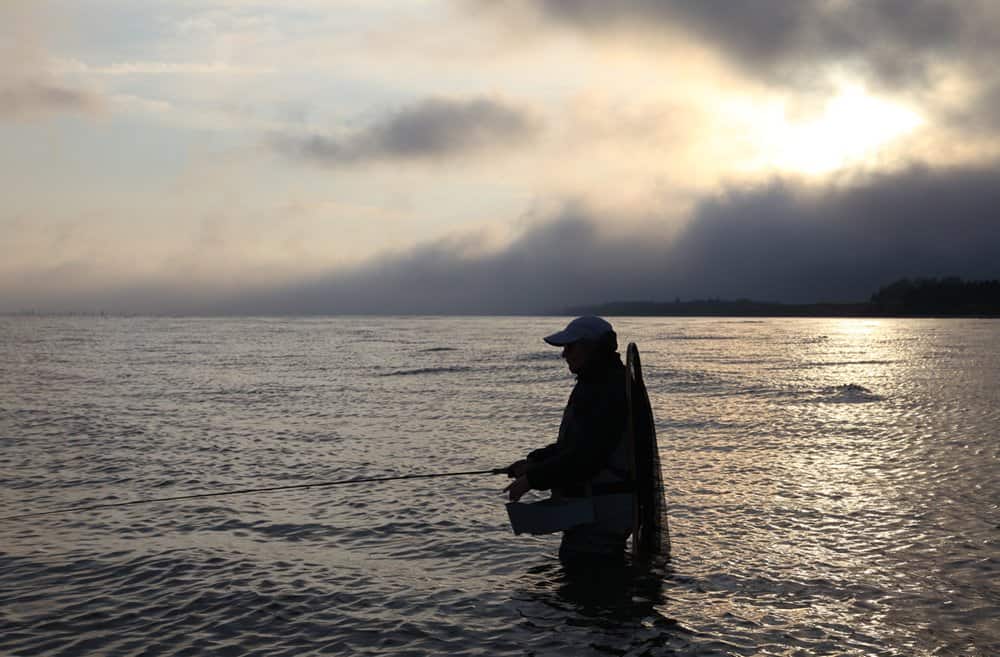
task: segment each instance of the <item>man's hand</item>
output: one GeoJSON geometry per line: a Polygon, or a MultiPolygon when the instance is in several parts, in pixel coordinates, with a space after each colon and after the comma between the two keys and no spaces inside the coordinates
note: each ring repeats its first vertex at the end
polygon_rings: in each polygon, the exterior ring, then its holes
{"type": "Polygon", "coordinates": [[[531,489],[531,486],[526,475],[522,474],[503,490],[509,494],[509,499],[513,502],[518,501],[527,491],[531,489]]]}
{"type": "Polygon", "coordinates": [[[509,478],[513,478],[515,479],[526,474],[527,468],[527,459],[522,459],[515,462],[508,467],[506,472],[509,478]]]}

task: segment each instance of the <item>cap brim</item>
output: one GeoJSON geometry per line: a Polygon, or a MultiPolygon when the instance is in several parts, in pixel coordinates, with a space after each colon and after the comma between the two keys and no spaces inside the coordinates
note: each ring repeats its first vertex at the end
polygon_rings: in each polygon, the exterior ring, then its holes
{"type": "Polygon", "coordinates": [[[581,338],[574,333],[569,331],[564,330],[545,337],[542,339],[547,343],[553,346],[564,346],[577,341],[581,338]]]}

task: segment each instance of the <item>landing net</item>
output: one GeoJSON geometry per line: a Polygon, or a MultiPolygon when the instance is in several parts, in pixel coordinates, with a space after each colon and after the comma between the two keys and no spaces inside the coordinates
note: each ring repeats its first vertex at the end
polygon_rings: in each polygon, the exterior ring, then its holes
{"type": "Polygon", "coordinates": [[[633,520],[633,535],[632,550],[634,556],[653,555],[668,555],[670,550],[670,541],[660,459],[652,409],[642,375],[641,359],[635,342],[627,346],[626,361],[626,387],[629,409],[629,434],[637,499],[635,516],[633,520]]]}

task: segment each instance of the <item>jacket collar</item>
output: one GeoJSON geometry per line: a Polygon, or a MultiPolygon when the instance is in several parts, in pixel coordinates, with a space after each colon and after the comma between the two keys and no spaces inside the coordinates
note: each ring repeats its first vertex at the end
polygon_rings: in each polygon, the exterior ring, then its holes
{"type": "Polygon", "coordinates": [[[600,355],[595,355],[594,359],[577,375],[578,381],[600,381],[606,379],[614,372],[624,367],[620,355],[616,352],[611,352],[600,355]]]}

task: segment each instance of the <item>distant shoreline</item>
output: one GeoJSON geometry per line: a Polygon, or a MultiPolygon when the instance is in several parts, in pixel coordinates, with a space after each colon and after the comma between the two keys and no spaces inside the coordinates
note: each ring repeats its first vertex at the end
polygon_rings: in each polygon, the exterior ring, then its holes
{"type": "Polygon", "coordinates": [[[684,316],[797,317],[848,317],[867,318],[890,317],[978,317],[989,318],[1000,317],[1000,280],[964,281],[956,277],[940,279],[901,279],[883,287],[871,296],[870,301],[847,303],[826,303],[792,304],[756,301],[748,299],[728,300],[715,299],[666,302],[640,301],[619,301],[569,308],[567,314],[575,315],[684,316]]]}
{"type": "Polygon", "coordinates": [[[867,301],[844,303],[825,302],[809,303],[786,303],[773,301],[706,299],[666,302],[646,300],[617,301],[573,306],[532,312],[404,312],[364,313],[339,311],[334,308],[294,313],[136,313],[103,310],[72,312],[47,312],[28,309],[18,312],[0,313],[0,317],[115,317],[214,318],[285,317],[497,317],[605,315],[610,316],[661,317],[774,317],[863,318],[1000,318],[1000,280],[966,281],[952,277],[941,279],[901,279],[880,289],[867,301]]]}
{"type": "Polygon", "coordinates": [[[787,304],[772,302],[719,301],[666,302],[613,302],[602,304],[573,307],[557,314],[647,317],[755,317],[875,318],[1000,318],[1000,311],[966,312],[952,312],[941,310],[937,312],[894,312],[870,303],[843,303],[787,304]]]}

